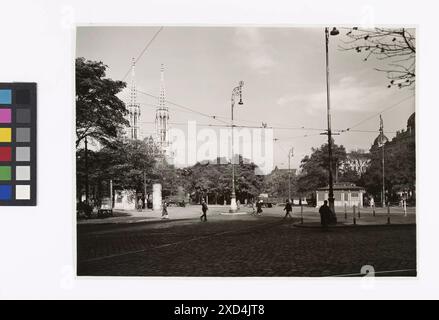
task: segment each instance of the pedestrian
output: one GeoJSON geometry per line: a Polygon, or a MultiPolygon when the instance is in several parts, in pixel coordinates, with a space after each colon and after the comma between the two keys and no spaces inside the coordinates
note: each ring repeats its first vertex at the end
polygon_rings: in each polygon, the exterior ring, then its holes
{"type": "Polygon", "coordinates": [[[371,196],[370,200],[369,204],[370,202],[370,206],[372,209],[375,205],[373,196],[372,198],[371,196]]]}
{"type": "Polygon", "coordinates": [[[139,198],[137,204],[137,209],[140,213],[142,211],[143,207],[143,203],[142,198],[139,198]]]}
{"type": "Polygon", "coordinates": [[[284,219],[286,219],[288,217],[292,218],[291,214],[292,210],[292,205],[291,200],[287,200],[284,210],[286,211],[286,216],[285,214],[284,219]]]}
{"type": "Polygon", "coordinates": [[[237,210],[239,211],[240,210],[240,206],[241,204],[240,200],[237,200],[237,210]]]}
{"type": "Polygon", "coordinates": [[[262,209],[262,200],[259,200],[257,203],[257,215],[258,215],[262,214],[263,210],[262,209]]]}
{"type": "Polygon", "coordinates": [[[166,201],[163,201],[162,206],[162,219],[169,219],[167,207],[168,207],[168,205],[166,201]]]}
{"type": "Polygon", "coordinates": [[[207,220],[207,214],[208,208],[207,203],[203,200],[201,204],[202,206],[202,210],[203,214],[200,216],[200,220],[206,222],[207,220]]]}
{"type": "Polygon", "coordinates": [[[320,207],[319,211],[321,219],[321,225],[325,228],[328,226],[331,215],[331,211],[328,205],[328,201],[326,200],[325,200],[323,205],[320,207]]]}
{"type": "Polygon", "coordinates": [[[257,212],[256,211],[255,205],[252,199],[250,202],[250,207],[252,210],[251,215],[253,215],[257,212]]]}

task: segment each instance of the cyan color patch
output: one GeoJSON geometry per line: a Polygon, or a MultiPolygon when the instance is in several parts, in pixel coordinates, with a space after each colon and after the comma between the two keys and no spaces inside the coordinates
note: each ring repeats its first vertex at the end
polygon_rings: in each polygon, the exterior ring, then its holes
{"type": "Polygon", "coordinates": [[[9,89],[0,89],[0,104],[11,104],[12,102],[12,91],[9,89]]]}

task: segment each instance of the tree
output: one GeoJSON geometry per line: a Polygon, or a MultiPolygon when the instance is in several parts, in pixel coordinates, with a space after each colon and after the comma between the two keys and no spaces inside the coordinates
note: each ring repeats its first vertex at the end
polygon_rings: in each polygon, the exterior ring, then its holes
{"type": "MultiPolygon", "coordinates": [[[[147,139],[143,141],[135,140],[118,139],[97,151],[88,150],[89,164],[89,182],[93,189],[92,194],[95,199],[100,199],[106,195],[108,188],[105,187],[111,178],[115,188],[130,190],[134,190],[138,193],[143,193],[144,187],[144,177],[149,185],[155,182],[161,182],[163,177],[163,172],[167,172],[167,170],[160,170],[157,165],[157,160],[158,148],[153,142],[147,139]]],[[[77,151],[77,184],[78,188],[77,193],[79,197],[83,192],[83,187],[86,176],[86,171],[84,158],[85,152],[84,148],[77,151]]]]}
{"type": "MultiPolygon", "coordinates": [[[[200,162],[189,168],[183,169],[186,173],[184,176],[186,190],[192,194],[195,201],[198,202],[207,196],[214,198],[215,202],[221,203],[230,200],[230,196],[232,191],[232,168],[231,164],[222,164],[221,158],[213,162],[200,162]]],[[[240,156],[239,165],[235,165],[236,175],[235,186],[237,198],[242,201],[256,197],[260,192],[263,186],[263,177],[256,175],[257,166],[253,163],[248,163],[240,156]]]]}
{"type": "Polygon", "coordinates": [[[344,41],[345,45],[341,49],[356,51],[357,53],[364,54],[364,60],[367,61],[371,56],[375,56],[379,60],[388,61],[388,67],[383,69],[375,68],[379,71],[385,72],[390,82],[388,86],[390,89],[393,85],[399,88],[414,86],[416,70],[415,71],[416,55],[416,41],[414,29],[400,28],[385,28],[363,29],[355,27],[349,30],[346,35],[351,39],[348,41],[344,41]]]}
{"type": "MultiPolygon", "coordinates": [[[[328,183],[328,169],[329,163],[328,144],[324,144],[319,148],[312,148],[312,154],[303,158],[300,165],[301,173],[297,180],[297,185],[299,193],[305,193],[310,191],[314,191],[318,188],[326,186],[328,183]]],[[[339,146],[333,143],[332,145],[333,165],[332,171],[335,172],[337,166],[346,160],[346,151],[343,145],[339,146]]]]}
{"type": "Polygon", "coordinates": [[[156,168],[156,160],[155,145],[148,144],[146,141],[134,140],[125,140],[121,141],[118,141],[116,148],[110,147],[104,148],[101,152],[109,152],[113,160],[111,164],[110,171],[112,176],[115,181],[116,186],[122,189],[128,189],[136,190],[137,193],[143,192],[144,184],[144,174],[148,180],[159,179],[156,168]]]}
{"type": "Polygon", "coordinates": [[[370,163],[370,154],[364,150],[358,149],[350,152],[346,154],[346,159],[341,165],[339,169],[340,174],[338,176],[340,182],[350,182],[354,183],[358,185],[364,185],[364,175],[370,163]]]}
{"type": "Polygon", "coordinates": [[[100,62],[86,60],[83,58],[76,58],[76,147],[78,147],[83,139],[90,137],[105,145],[114,140],[123,128],[129,124],[125,118],[127,111],[124,102],[116,96],[127,85],[121,81],[116,81],[106,78],[106,72],[107,66],[100,62]]]}
{"type": "MultiPolygon", "coordinates": [[[[265,181],[265,191],[269,193],[272,196],[281,199],[287,199],[289,196],[289,190],[290,176],[288,170],[281,170],[276,167],[270,175],[266,176],[265,181]]],[[[291,192],[293,196],[297,190],[297,178],[295,174],[292,169],[291,178],[291,192]]]]}

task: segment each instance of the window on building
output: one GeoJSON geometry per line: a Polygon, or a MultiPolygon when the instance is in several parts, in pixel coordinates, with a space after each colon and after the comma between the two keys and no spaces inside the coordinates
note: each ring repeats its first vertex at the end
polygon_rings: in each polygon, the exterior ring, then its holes
{"type": "Polygon", "coordinates": [[[340,192],[334,192],[334,197],[335,201],[341,201],[342,199],[342,193],[340,192]]]}

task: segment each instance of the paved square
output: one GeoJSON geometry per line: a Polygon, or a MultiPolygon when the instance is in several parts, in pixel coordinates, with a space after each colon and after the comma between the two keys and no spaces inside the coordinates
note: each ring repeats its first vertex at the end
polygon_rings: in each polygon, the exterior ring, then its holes
{"type": "MultiPolygon", "coordinates": [[[[219,215],[223,208],[212,208],[208,217],[208,222],[203,223],[198,220],[199,207],[169,208],[171,220],[161,220],[158,213],[141,213],[138,220],[130,220],[125,216],[113,223],[106,223],[103,219],[96,223],[78,223],[78,275],[87,276],[194,276],[213,277],[217,276],[242,277],[304,277],[360,275],[363,266],[368,265],[373,267],[377,275],[388,276],[416,276],[416,228],[414,224],[400,224],[388,226],[345,226],[324,231],[319,228],[304,228],[293,225],[301,220],[297,218],[284,220],[280,208],[266,209],[263,216],[257,217],[250,215],[234,217],[219,215]]],[[[365,212],[361,219],[366,220],[365,212]]]]}

